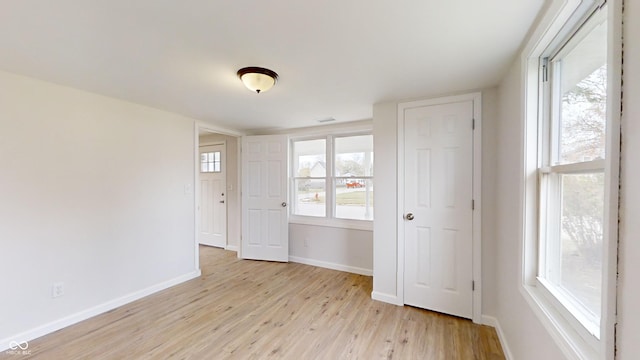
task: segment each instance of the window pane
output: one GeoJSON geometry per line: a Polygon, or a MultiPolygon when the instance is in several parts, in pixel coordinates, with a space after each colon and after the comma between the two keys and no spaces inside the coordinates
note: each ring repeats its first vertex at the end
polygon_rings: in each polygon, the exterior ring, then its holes
{"type": "Polygon", "coordinates": [[[553,61],[557,62],[556,67],[560,72],[560,91],[561,101],[557,163],[571,163],[605,158],[605,151],[606,95],[607,73],[606,55],[607,43],[606,39],[607,29],[606,21],[602,21],[591,29],[583,39],[567,45],[570,50],[559,59],[553,61]]]}
{"type": "Polygon", "coordinates": [[[373,220],[373,182],[369,179],[346,179],[336,179],[335,197],[336,205],[336,217],[346,219],[369,220],[373,220]]]}
{"type": "Polygon", "coordinates": [[[590,173],[587,174],[562,175],[561,236],[560,285],[567,290],[590,311],[597,317],[600,317],[602,260],[604,200],[604,173],[590,173]]]}
{"type": "Polygon", "coordinates": [[[207,163],[202,163],[201,166],[201,172],[207,172],[207,163]]]}
{"type": "Polygon", "coordinates": [[[294,176],[299,177],[326,177],[326,139],[318,139],[316,140],[295,141],[293,145],[293,150],[294,154],[293,159],[294,176]]]}
{"type": "Polygon", "coordinates": [[[361,135],[359,136],[341,137],[335,138],[335,175],[347,177],[352,176],[373,176],[373,135],[361,135]]]}
{"type": "Polygon", "coordinates": [[[326,216],[326,180],[308,179],[296,179],[294,186],[294,198],[295,203],[293,213],[298,215],[322,217],[326,216]]]}

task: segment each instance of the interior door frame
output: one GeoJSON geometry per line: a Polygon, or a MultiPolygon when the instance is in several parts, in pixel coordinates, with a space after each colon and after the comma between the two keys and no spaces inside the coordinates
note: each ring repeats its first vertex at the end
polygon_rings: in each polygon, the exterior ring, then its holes
{"type": "Polygon", "coordinates": [[[473,323],[482,323],[482,274],[481,255],[482,251],[481,226],[481,212],[482,208],[481,193],[482,186],[481,182],[482,136],[482,116],[481,101],[482,97],[480,92],[415,101],[399,103],[397,117],[397,208],[396,214],[397,224],[397,294],[399,303],[404,305],[404,278],[405,256],[405,236],[403,223],[404,207],[404,177],[405,166],[404,161],[405,157],[404,148],[404,114],[405,110],[413,108],[461,102],[472,101],[474,125],[473,138],[473,180],[472,193],[474,203],[472,231],[472,239],[473,247],[472,252],[474,289],[473,294],[472,319],[473,323]]]}
{"type": "MultiPolygon", "coordinates": [[[[235,137],[240,141],[241,137],[246,134],[240,132],[216,126],[199,121],[194,121],[193,130],[193,151],[194,155],[193,160],[193,183],[185,185],[185,195],[189,194],[193,196],[193,211],[194,231],[193,235],[194,253],[194,262],[196,270],[200,268],[199,253],[199,245],[200,222],[198,214],[198,206],[200,195],[199,183],[200,161],[200,131],[209,132],[207,133],[225,135],[235,137]]],[[[237,180],[235,184],[237,190],[236,201],[238,205],[236,214],[230,214],[227,205],[227,222],[230,215],[236,216],[239,220],[237,225],[241,230],[241,201],[240,197],[241,189],[241,182],[242,176],[240,166],[241,157],[240,154],[240,145],[237,148],[237,159],[238,173],[237,180]]],[[[236,250],[239,258],[241,249],[229,249],[227,250],[236,250]]],[[[227,225],[227,244],[228,240],[229,227],[227,225]]],[[[227,181],[227,186],[230,184],[227,181]]]]}

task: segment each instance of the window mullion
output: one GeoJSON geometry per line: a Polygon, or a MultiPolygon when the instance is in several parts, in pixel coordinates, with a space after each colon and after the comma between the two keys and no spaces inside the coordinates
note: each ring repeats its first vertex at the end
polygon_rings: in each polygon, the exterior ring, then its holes
{"type": "Polygon", "coordinates": [[[335,218],[335,158],[334,160],[335,152],[334,138],[332,135],[328,135],[327,138],[326,154],[327,164],[327,178],[325,183],[326,209],[327,218],[331,219],[335,218]]]}

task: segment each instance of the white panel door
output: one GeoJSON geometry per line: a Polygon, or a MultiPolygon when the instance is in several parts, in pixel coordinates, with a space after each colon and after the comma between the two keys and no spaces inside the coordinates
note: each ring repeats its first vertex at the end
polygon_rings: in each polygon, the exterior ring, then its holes
{"type": "Polygon", "coordinates": [[[247,136],[242,139],[242,242],[241,257],[247,259],[278,261],[287,262],[289,257],[288,243],[288,183],[287,179],[288,169],[288,140],[286,136],[278,135],[271,136],[247,136]]]}
{"type": "Polygon", "coordinates": [[[472,245],[473,143],[473,101],[461,102],[405,109],[404,114],[404,192],[404,225],[405,243],[404,302],[410,305],[471,319],[473,311],[472,272],[472,245]]]}
{"type": "Polygon", "coordinates": [[[226,186],[226,168],[225,145],[216,145],[200,147],[200,201],[199,205],[200,229],[199,240],[200,244],[218,247],[225,248],[227,243],[227,221],[226,186]]]}

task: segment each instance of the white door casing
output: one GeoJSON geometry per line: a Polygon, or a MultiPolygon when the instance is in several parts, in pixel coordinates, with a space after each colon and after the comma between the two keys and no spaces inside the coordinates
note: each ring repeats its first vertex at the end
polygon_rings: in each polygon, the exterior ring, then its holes
{"type": "Polygon", "coordinates": [[[440,100],[401,104],[399,108],[399,216],[399,265],[402,275],[399,281],[403,303],[467,318],[479,319],[480,312],[474,299],[473,283],[479,262],[479,248],[474,240],[479,222],[474,219],[473,203],[477,187],[475,183],[474,119],[477,112],[474,108],[479,100],[479,95],[446,98],[440,100]]]}
{"type": "Polygon", "coordinates": [[[200,189],[199,209],[200,223],[199,243],[205,245],[225,248],[227,244],[227,212],[226,189],[226,167],[225,144],[216,145],[202,146],[199,151],[201,160],[199,173],[200,189]],[[202,163],[202,157],[211,154],[218,154],[214,156],[219,157],[215,170],[202,163]]]}
{"type": "Polygon", "coordinates": [[[242,223],[241,256],[246,259],[265,260],[287,262],[289,257],[288,224],[288,137],[283,135],[271,135],[267,136],[246,136],[242,138],[242,223]]]}

